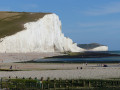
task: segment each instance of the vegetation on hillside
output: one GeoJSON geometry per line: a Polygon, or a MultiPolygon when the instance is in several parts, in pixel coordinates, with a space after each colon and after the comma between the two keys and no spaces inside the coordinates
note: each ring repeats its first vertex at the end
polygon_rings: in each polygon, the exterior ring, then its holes
{"type": "Polygon", "coordinates": [[[35,13],[21,12],[0,12],[0,38],[2,38],[6,36],[12,35],[22,30],[24,30],[24,25],[25,23],[35,21],[47,14],[51,14],[49,13],[35,13]]]}

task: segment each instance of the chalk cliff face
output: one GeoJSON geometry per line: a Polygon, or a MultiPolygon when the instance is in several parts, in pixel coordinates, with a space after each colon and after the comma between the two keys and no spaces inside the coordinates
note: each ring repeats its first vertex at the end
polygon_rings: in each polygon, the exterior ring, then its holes
{"type": "Polygon", "coordinates": [[[6,36],[6,37],[0,39],[0,52],[5,53],[3,52],[14,53],[19,53],[36,52],[62,52],[66,51],[77,52],[83,51],[85,50],[79,47],[70,39],[65,37],[63,33],[61,31],[61,23],[58,16],[55,14],[48,14],[34,22],[29,22],[25,24],[24,25],[25,30],[23,30],[17,33],[10,36],[6,36]]]}
{"type": "Polygon", "coordinates": [[[108,46],[106,46],[101,44],[95,43],[91,43],[89,44],[78,44],[78,47],[80,47],[86,50],[87,51],[108,51],[108,46]]]}
{"type": "Polygon", "coordinates": [[[108,51],[108,46],[100,46],[92,49],[86,50],[89,51],[108,51]]]}

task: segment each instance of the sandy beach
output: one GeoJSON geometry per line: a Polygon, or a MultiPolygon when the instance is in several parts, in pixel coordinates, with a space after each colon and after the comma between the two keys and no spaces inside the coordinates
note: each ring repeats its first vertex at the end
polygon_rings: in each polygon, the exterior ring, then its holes
{"type": "Polygon", "coordinates": [[[108,64],[107,63],[108,67],[102,67],[97,65],[99,64],[87,64],[89,65],[81,64],[66,64],[58,63],[60,64],[56,63],[0,63],[0,68],[3,69],[9,69],[9,68],[12,64],[13,69],[21,70],[23,71],[0,71],[0,78],[3,77],[7,77],[11,76],[12,77],[16,77],[16,76],[21,78],[23,77],[28,78],[30,77],[35,78],[35,77],[39,78],[44,77],[44,79],[48,79],[46,78],[49,77],[52,79],[54,78],[59,79],[59,78],[66,79],[107,79],[116,78],[120,78],[120,65],[116,63],[117,64],[108,64]],[[82,69],[79,68],[83,67],[82,68],[82,69]],[[78,70],[77,68],[78,66],[78,70]]]}
{"type": "Polygon", "coordinates": [[[87,66],[85,63],[13,63],[16,62],[20,62],[32,60],[36,60],[41,58],[54,56],[61,55],[60,53],[18,53],[1,53],[0,56],[0,69],[10,69],[11,65],[13,70],[19,70],[17,71],[0,71],[0,78],[3,77],[13,77],[13,78],[17,76],[17,77],[21,78],[23,77],[28,78],[30,77],[35,78],[35,77],[39,78],[44,77],[44,79],[47,79],[49,76],[52,80],[53,78],[60,79],[58,78],[67,79],[107,79],[116,78],[120,78],[120,64],[118,63],[111,64],[107,64],[108,67],[101,67],[103,66],[96,64],[98,63],[93,64],[89,64],[88,62],[87,66]],[[82,70],[81,68],[82,66],[82,70]]]}
{"type": "Polygon", "coordinates": [[[55,52],[57,53],[47,52],[43,52],[39,53],[0,53],[0,62],[3,63],[16,62],[21,62],[26,61],[35,60],[46,57],[50,57],[55,56],[62,55],[62,54],[55,52]]]}

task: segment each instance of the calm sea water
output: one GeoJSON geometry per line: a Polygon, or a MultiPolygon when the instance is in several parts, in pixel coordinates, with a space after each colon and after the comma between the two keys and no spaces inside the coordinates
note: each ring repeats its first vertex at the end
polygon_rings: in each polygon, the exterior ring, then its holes
{"type": "MultiPolygon", "coordinates": [[[[116,62],[120,63],[120,56],[116,56],[117,57],[113,56],[115,57],[110,57],[96,58],[56,58],[44,59],[35,60],[38,62],[45,62],[58,63],[56,62],[61,63],[63,62],[64,63],[77,63],[86,62],[84,63],[89,62],[93,62],[91,63],[98,62],[116,62]]],[[[107,51],[105,52],[103,53],[119,54],[120,55],[120,51],[107,51]]]]}

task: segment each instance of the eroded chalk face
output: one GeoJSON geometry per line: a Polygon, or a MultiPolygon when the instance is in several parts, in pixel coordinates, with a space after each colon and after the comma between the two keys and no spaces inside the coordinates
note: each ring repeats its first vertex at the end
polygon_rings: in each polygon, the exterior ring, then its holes
{"type": "Polygon", "coordinates": [[[22,52],[20,53],[33,52],[62,52],[66,51],[77,52],[83,51],[85,50],[79,47],[75,44],[73,42],[70,38],[66,38],[62,32],[61,29],[61,22],[56,14],[48,14],[34,22],[29,22],[25,24],[24,23],[25,30],[19,32],[13,35],[9,36],[6,37],[1,39],[2,41],[0,43],[0,52],[8,52],[17,53],[22,52]]]}

